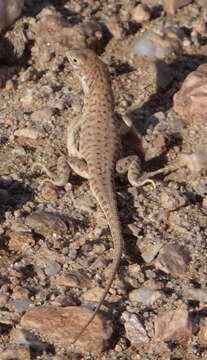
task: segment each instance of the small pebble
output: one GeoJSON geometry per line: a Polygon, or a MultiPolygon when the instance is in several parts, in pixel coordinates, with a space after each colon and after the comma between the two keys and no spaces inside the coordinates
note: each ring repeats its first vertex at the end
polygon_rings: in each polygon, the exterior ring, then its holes
{"type": "Polygon", "coordinates": [[[31,301],[28,299],[24,297],[23,297],[19,299],[13,299],[9,300],[8,304],[14,308],[16,312],[17,311],[20,312],[24,312],[28,309],[31,304],[31,301]]]}
{"type": "Polygon", "coordinates": [[[57,200],[58,196],[58,193],[55,186],[47,181],[43,183],[40,190],[40,196],[45,200],[49,202],[51,202],[57,200]]]}
{"type": "Polygon", "coordinates": [[[162,190],[160,196],[160,203],[163,208],[170,211],[174,211],[186,205],[187,200],[185,196],[174,189],[166,188],[162,190]]]}
{"type": "Polygon", "coordinates": [[[21,128],[23,129],[19,129],[14,132],[14,135],[18,137],[22,137],[29,138],[35,140],[45,137],[47,135],[41,130],[40,130],[33,128],[21,128]]]}
{"type": "Polygon", "coordinates": [[[154,245],[151,244],[146,247],[142,248],[140,248],[141,252],[141,255],[143,259],[146,263],[151,263],[153,260],[157,255],[163,244],[159,243],[154,245]]]}
{"type": "Polygon", "coordinates": [[[154,58],[163,59],[171,54],[175,52],[175,53],[180,52],[182,45],[180,37],[179,29],[175,28],[160,28],[159,30],[149,31],[144,32],[141,38],[134,40],[130,48],[132,52],[137,55],[141,55],[154,58]]]}
{"type": "Polygon", "coordinates": [[[59,263],[53,260],[50,260],[47,264],[46,269],[45,267],[45,272],[48,277],[53,276],[59,273],[61,269],[61,267],[59,263]]]}
{"type": "Polygon", "coordinates": [[[13,232],[15,231],[8,233],[9,238],[8,245],[10,250],[13,250],[19,252],[24,252],[28,250],[35,245],[35,241],[31,232],[13,232]]]}
{"type": "Polygon", "coordinates": [[[140,4],[133,9],[132,14],[132,18],[135,22],[140,23],[145,22],[143,21],[148,21],[150,18],[150,12],[149,8],[146,5],[140,4]]]}
{"type": "Polygon", "coordinates": [[[82,288],[90,288],[91,286],[91,282],[89,278],[87,276],[84,271],[79,270],[75,270],[73,271],[67,272],[60,275],[55,279],[55,284],[69,287],[82,288]]]}
{"type": "Polygon", "coordinates": [[[133,344],[140,343],[145,343],[149,342],[149,338],[144,327],[136,314],[125,311],[122,315],[122,316],[125,321],[124,326],[125,326],[126,336],[131,343],[133,344]]]}
{"type": "Polygon", "coordinates": [[[31,120],[37,122],[41,123],[41,124],[45,122],[45,123],[49,123],[51,120],[52,116],[54,112],[54,109],[49,107],[45,107],[45,108],[40,109],[33,112],[32,112],[31,116],[31,120]]]}
{"type": "Polygon", "coordinates": [[[98,301],[103,293],[104,291],[104,289],[96,286],[92,288],[85,291],[83,295],[83,297],[84,301],[89,302],[98,302],[98,301]]]}
{"type": "Polygon", "coordinates": [[[129,299],[133,302],[137,303],[141,303],[147,306],[150,306],[160,298],[161,298],[162,294],[159,290],[143,287],[141,287],[141,288],[133,290],[129,293],[129,299]]]}
{"type": "Polygon", "coordinates": [[[37,232],[37,233],[48,234],[56,233],[57,234],[63,234],[67,231],[67,227],[64,221],[57,215],[52,213],[41,211],[37,212],[35,212],[27,217],[25,221],[27,222],[25,223],[37,232]]]}
{"type": "Polygon", "coordinates": [[[188,250],[183,247],[176,245],[166,244],[168,245],[163,246],[159,252],[159,254],[155,261],[155,267],[159,269],[168,274],[174,275],[175,276],[179,276],[183,274],[187,271],[187,265],[190,261],[190,255],[188,250]]]}

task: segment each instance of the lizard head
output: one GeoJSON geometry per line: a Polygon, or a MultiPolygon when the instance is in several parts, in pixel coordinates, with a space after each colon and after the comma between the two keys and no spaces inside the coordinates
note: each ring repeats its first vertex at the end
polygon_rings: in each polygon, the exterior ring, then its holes
{"type": "Polygon", "coordinates": [[[66,55],[72,67],[76,70],[80,69],[86,59],[86,56],[85,56],[83,51],[79,50],[70,50],[68,51],[67,51],[66,55]]]}
{"type": "Polygon", "coordinates": [[[70,64],[77,75],[82,84],[84,92],[87,93],[88,91],[88,82],[89,84],[88,78],[90,78],[91,70],[91,66],[93,65],[92,60],[97,57],[96,56],[96,55],[92,50],[88,49],[83,49],[79,50],[77,49],[73,50],[74,49],[67,51],[66,55],[68,59],[70,64]]]}
{"type": "Polygon", "coordinates": [[[107,67],[99,58],[94,51],[88,48],[84,48],[86,49],[74,49],[76,50],[71,49],[66,52],[66,55],[68,59],[70,64],[77,75],[82,84],[83,88],[85,94],[87,94],[89,90],[89,86],[91,88],[97,79],[104,74],[105,77],[108,77],[107,67]]]}

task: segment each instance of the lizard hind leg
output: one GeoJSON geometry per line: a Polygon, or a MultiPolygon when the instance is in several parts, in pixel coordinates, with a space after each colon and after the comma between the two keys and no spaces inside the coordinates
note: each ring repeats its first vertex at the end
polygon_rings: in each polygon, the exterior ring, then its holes
{"type": "Polygon", "coordinates": [[[68,161],[70,166],[75,173],[83,178],[88,179],[90,178],[86,161],[84,159],[73,157],[69,157],[68,161]]]}

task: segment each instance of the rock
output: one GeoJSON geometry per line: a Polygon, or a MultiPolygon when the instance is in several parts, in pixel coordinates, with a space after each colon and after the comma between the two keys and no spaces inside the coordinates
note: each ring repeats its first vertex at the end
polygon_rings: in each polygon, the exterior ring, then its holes
{"type": "Polygon", "coordinates": [[[24,0],[0,0],[0,32],[12,24],[21,14],[24,4],[24,0]]]}
{"type": "Polygon", "coordinates": [[[58,276],[55,280],[55,284],[69,287],[82,288],[90,288],[91,286],[91,282],[83,270],[82,271],[78,269],[73,271],[63,273],[63,274],[58,276]]]}
{"type": "Polygon", "coordinates": [[[106,19],[105,24],[107,27],[109,31],[115,39],[119,40],[123,38],[123,29],[121,25],[117,19],[117,17],[113,17],[113,16],[106,19]]]}
{"type": "Polygon", "coordinates": [[[151,263],[153,260],[157,255],[162,246],[162,244],[160,243],[156,244],[150,244],[144,247],[140,247],[141,255],[143,259],[146,263],[151,263]]]}
{"type": "Polygon", "coordinates": [[[132,344],[141,343],[145,343],[149,342],[149,338],[144,327],[140,321],[137,315],[126,311],[122,314],[123,319],[124,317],[125,322],[124,327],[125,325],[126,336],[128,339],[132,344]]]}
{"type": "Polygon", "coordinates": [[[90,195],[86,194],[83,196],[79,196],[79,197],[74,199],[73,203],[76,209],[86,212],[90,214],[92,214],[94,212],[95,204],[95,200],[90,195]]]}
{"type": "MultiPolygon", "coordinates": [[[[207,191],[207,178],[205,177],[203,177],[197,176],[193,182],[193,188],[195,192],[199,195],[203,197],[206,195],[207,191]]],[[[202,216],[201,213],[199,216],[203,217],[202,216]]],[[[206,215],[204,215],[206,218],[207,219],[206,215]]]]}
{"type": "Polygon", "coordinates": [[[207,64],[202,64],[194,71],[187,76],[182,85],[180,90],[174,95],[174,110],[181,116],[185,118],[186,123],[190,124],[194,121],[199,122],[197,121],[202,121],[207,119],[207,104],[206,100],[207,86],[207,64]]]}
{"type": "Polygon", "coordinates": [[[142,0],[141,2],[142,4],[147,6],[151,8],[158,7],[156,6],[161,6],[163,2],[163,0],[142,0]]]}
{"type": "Polygon", "coordinates": [[[48,262],[46,267],[45,270],[46,275],[50,277],[51,276],[53,276],[60,272],[61,268],[60,264],[57,262],[53,260],[52,260],[48,262]]]}
{"type": "Polygon", "coordinates": [[[4,293],[0,293],[0,307],[2,307],[6,306],[7,302],[8,304],[9,295],[5,293],[4,295],[4,293]]]}
{"type": "Polygon", "coordinates": [[[207,303],[207,289],[191,288],[187,289],[184,289],[183,296],[188,299],[196,300],[205,303],[207,303]]]}
{"type": "Polygon", "coordinates": [[[104,291],[104,289],[97,286],[92,288],[84,292],[83,297],[84,301],[89,302],[98,302],[102,295],[104,291]]]}
{"type": "Polygon", "coordinates": [[[32,128],[26,127],[28,128],[25,128],[19,129],[14,132],[14,136],[28,138],[35,140],[42,138],[44,138],[46,135],[43,131],[38,129],[32,128]]]}
{"type": "Polygon", "coordinates": [[[139,3],[132,11],[132,20],[133,20],[138,23],[143,23],[141,22],[148,21],[150,18],[150,11],[146,5],[140,4],[139,3]]]}
{"type": "Polygon", "coordinates": [[[35,36],[35,45],[32,50],[33,55],[35,56],[36,60],[39,64],[39,66],[45,68],[54,56],[54,54],[65,56],[66,49],[71,48],[77,48],[77,44],[79,49],[87,47],[94,49],[99,48],[102,42],[103,34],[103,26],[97,22],[92,20],[81,24],[73,25],[65,21],[63,17],[58,13],[54,11],[46,9],[43,9],[39,16],[39,21],[35,24],[34,28],[35,36]]]}
{"type": "Polygon", "coordinates": [[[141,38],[135,40],[132,44],[130,48],[133,54],[154,58],[163,59],[173,53],[179,53],[182,47],[181,36],[179,29],[171,27],[172,28],[165,28],[155,29],[152,31],[145,31],[141,38]]]}
{"type": "Polygon", "coordinates": [[[29,88],[27,89],[26,89],[25,93],[20,99],[21,102],[24,107],[28,107],[32,105],[34,101],[34,90],[29,88]]]}
{"type": "Polygon", "coordinates": [[[180,8],[189,4],[193,1],[191,0],[163,0],[163,7],[165,11],[168,15],[175,15],[176,11],[180,8]]]}
{"type": "Polygon", "coordinates": [[[11,176],[9,175],[2,175],[0,178],[0,187],[7,188],[12,184],[13,180],[11,176]]]}
{"type": "Polygon", "coordinates": [[[203,147],[194,152],[189,154],[185,153],[186,154],[183,153],[179,155],[178,159],[180,166],[186,166],[190,169],[193,174],[200,174],[204,173],[205,174],[207,170],[207,152],[205,147],[203,147]]]}
{"type": "Polygon", "coordinates": [[[163,189],[160,195],[160,205],[165,209],[170,211],[174,211],[186,205],[187,200],[185,196],[174,189],[168,188],[164,188],[166,189],[163,189]]]}
{"type": "Polygon", "coordinates": [[[15,323],[19,321],[19,314],[15,313],[16,312],[12,312],[1,310],[0,311],[0,323],[9,325],[13,325],[15,323]]]}
{"type": "Polygon", "coordinates": [[[31,304],[31,301],[28,299],[24,297],[23,297],[19,299],[12,299],[8,301],[10,302],[8,302],[10,306],[12,306],[15,310],[16,311],[20,312],[24,312],[28,309],[31,304]]]}
{"type": "Polygon", "coordinates": [[[57,200],[58,196],[58,193],[55,186],[53,184],[49,183],[50,179],[47,180],[49,181],[43,182],[43,183],[40,189],[40,197],[49,202],[57,200]]]}
{"type": "Polygon", "coordinates": [[[187,269],[187,265],[190,261],[190,255],[188,250],[181,246],[169,244],[166,245],[162,247],[160,251],[158,256],[154,263],[156,268],[157,268],[168,274],[172,275],[177,276],[181,275],[185,273],[187,269]]]}
{"type": "Polygon", "coordinates": [[[22,157],[26,156],[26,152],[23,146],[20,146],[16,144],[14,150],[13,148],[13,152],[15,155],[16,156],[22,157]]]}
{"type": "MultiPolygon", "coordinates": [[[[58,307],[46,306],[44,307],[37,307],[28,310],[21,319],[21,326],[26,329],[37,333],[49,342],[66,349],[70,349],[70,345],[74,338],[80,331],[92,314],[92,311],[81,307],[63,307],[65,308],[58,307]]],[[[82,335],[74,346],[80,350],[95,353],[99,353],[103,351],[106,345],[107,341],[110,338],[112,331],[111,325],[107,324],[103,317],[98,314],[82,335]]]]}
{"type": "Polygon", "coordinates": [[[28,345],[23,344],[21,345],[14,345],[10,346],[5,350],[0,352],[0,359],[3,360],[9,360],[13,359],[18,360],[29,360],[31,359],[30,354],[30,350],[28,345]]]}
{"type": "Polygon", "coordinates": [[[27,216],[26,220],[26,224],[30,227],[35,230],[35,232],[42,234],[50,234],[54,233],[62,235],[66,232],[67,232],[67,227],[64,221],[57,215],[52,213],[41,211],[39,211],[27,216]]]}
{"type": "Polygon", "coordinates": [[[188,314],[187,310],[183,309],[177,309],[177,310],[165,312],[157,315],[154,322],[155,332],[155,337],[154,335],[155,340],[160,341],[178,341],[191,336],[193,332],[193,326],[188,314]]]}
{"type": "Polygon", "coordinates": [[[10,250],[13,250],[19,252],[24,252],[28,250],[35,245],[35,241],[31,232],[11,232],[8,234],[9,238],[8,245],[10,250]]]}
{"type": "Polygon", "coordinates": [[[161,298],[162,294],[161,291],[154,289],[143,287],[141,287],[141,288],[133,290],[129,293],[129,299],[133,302],[137,303],[141,303],[147,306],[150,306],[160,298],[161,298]]]}
{"type": "Polygon", "coordinates": [[[207,209],[207,197],[206,195],[203,199],[202,204],[203,208],[207,209]]]}
{"type": "Polygon", "coordinates": [[[31,116],[31,120],[37,122],[41,123],[41,124],[45,122],[45,123],[49,123],[51,120],[54,113],[54,109],[50,107],[45,107],[38,110],[32,112],[31,116]]]}
{"type": "Polygon", "coordinates": [[[207,319],[205,318],[201,323],[200,330],[198,334],[198,337],[199,341],[202,341],[200,342],[206,344],[207,340],[207,319]]]}

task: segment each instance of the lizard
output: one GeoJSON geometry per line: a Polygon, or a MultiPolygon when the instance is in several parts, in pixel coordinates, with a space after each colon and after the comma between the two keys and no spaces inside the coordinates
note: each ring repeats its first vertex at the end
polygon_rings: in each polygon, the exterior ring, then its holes
{"type": "MultiPolygon", "coordinates": [[[[79,175],[89,180],[90,188],[101,208],[105,216],[110,229],[114,246],[114,252],[112,265],[110,270],[110,274],[103,293],[99,300],[94,312],[80,331],[77,336],[73,339],[72,344],[76,343],[77,341],[93,320],[100,309],[108,293],[116,274],[121,258],[123,246],[123,239],[121,225],[118,213],[114,182],[114,177],[115,165],[120,153],[120,142],[119,129],[114,111],[114,99],[111,84],[110,76],[107,65],[90,49],[82,49],[80,50],[69,50],[66,54],[70,64],[81,82],[84,93],[84,104],[82,114],[78,121],[74,121],[69,125],[67,139],[68,161],[71,168],[79,175]]],[[[140,164],[136,155],[117,161],[119,172],[127,169],[129,182],[134,186],[139,186],[147,182],[155,183],[148,177],[164,172],[165,168],[148,174],[147,179],[137,180],[140,175],[140,164]],[[123,168],[121,160],[125,163],[123,168]]],[[[63,186],[69,174],[66,166],[66,174],[63,179],[49,180],[53,184],[59,186],[63,186]]],[[[34,163],[33,167],[38,166],[42,167],[50,178],[52,173],[45,166],[40,163],[34,163]]],[[[131,123],[125,122],[127,126],[132,127],[131,123]]],[[[61,162],[65,164],[62,158],[61,162]]]]}

